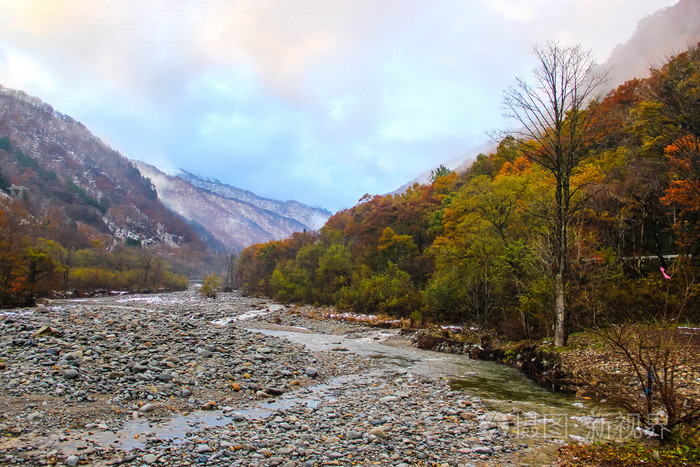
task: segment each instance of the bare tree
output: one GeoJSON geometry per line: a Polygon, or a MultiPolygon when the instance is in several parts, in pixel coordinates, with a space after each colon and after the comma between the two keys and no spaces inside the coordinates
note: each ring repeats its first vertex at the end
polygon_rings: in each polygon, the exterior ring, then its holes
{"type": "Polygon", "coordinates": [[[676,327],[676,322],[662,321],[654,324],[627,324],[600,329],[600,335],[611,354],[610,358],[622,370],[617,373],[600,371],[593,375],[591,389],[602,399],[607,399],[629,413],[638,415],[641,426],[660,430],[662,438],[666,431],[673,432],[683,426],[700,430],[700,398],[688,383],[684,374],[693,374],[699,370],[700,361],[695,357],[700,336],[695,330],[676,327]]]}
{"type": "Polygon", "coordinates": [[[552,173],[556,181],[555,194],[556,212],[553,219],[553,277],[555,322],[554,343],[556,347],[565,346],[568,335],[565,291],[569,266],[567,232],[574,213],[582,206],[573,204],[572,200],[578,188],[571,189],[570,182],[573,170],[588,156],[586,146],[593,136],[594,130],[592,123],[595,106],[589,106],[599,85],[606,79],[606,73],[598,73],[590,52],[582,50],[580,46],[561,47],[557,42],[548,42],[542,47],[534,47],[533,52],[538,61],[531,84],[520,78],[504,94],[505,116],[516,119],[522,126],[519,130],[502,132],[500,136],[512,135],[520,140],[523,154],[552,173]]]}

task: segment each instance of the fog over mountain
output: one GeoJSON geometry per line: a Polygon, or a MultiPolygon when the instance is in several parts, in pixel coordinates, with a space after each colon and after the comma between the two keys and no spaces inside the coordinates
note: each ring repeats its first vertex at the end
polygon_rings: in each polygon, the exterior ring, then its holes
{"type": "MultiPolygon", "coordinates": [[[[606,61],[600,65],[600,70],[608,70],[608,81],[600,91],[602,96],[632,78],[643,78],[649,76],[651,68],[665,62],[667,58],[700,42],[700,0],[680,0],[677,4],[659,11],[641,20],[635,32],[630,39],[616,47],[606,61]]],[[[488,136],[484,135],[484,143],[467,151],[463,154],[443,162],[436,162],[435,167],[443,163],[447,168],[460,172],[467,170],[479,154],[494,152],[498,144],[491,141],[488,136]]],[[[396,192],[401,192],[415,183],[426,183],[431,173],[429,169],[397,189],[396,192]]]]}

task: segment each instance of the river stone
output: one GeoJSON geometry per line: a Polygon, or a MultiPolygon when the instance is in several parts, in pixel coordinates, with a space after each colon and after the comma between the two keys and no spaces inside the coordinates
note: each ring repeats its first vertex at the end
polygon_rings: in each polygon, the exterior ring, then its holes
{"type": "Polygon", "coordinates": [[[205,410],[207,411],[214,410],[216,407],[216,403],[213,401],[209,401],[200,406],[201,410],[205,410]]]}
{"type": "Polygon", "coordinates": [[[143,365],[138,364],[134,364],[131,368],[132,373],[137,374],[145,373],[148,369],[148,367],[143,365]]]}
{"type": "Polygon", "coordinates": [[[498,428],[499,425],[496,423],[487,421],[483,421],[479,424],[479,428],[482,430],[490,430],[498,428]]]}
{"type": "Polygon", "coordinates": [[[362,433],[358,432],[360,431],[352,430],[348,430],[346,433],[346,438],[350,440],[358,439],[362,438],[362,433]]]}
{"type": "Polygon", "coordinates": [[[63,374],[64,378],[69,379],[74,379],[78,377],[79,373],[77,370],[73,369],[66,369],[63,374]]]}
{"type": "Polygon", "coordinates": [[[493,453],[493,449],[489,447],[485,446],[481,446],[474,448],[473,451],[478,454],[491,454],[493,453]]]}
{"type": "Polygon", "coordinates": [[[199,445],[196,449],[196,452],[199,454],[212,452],[213,451],[211,447],[210,447],[206,444],[201,444],[203,445],[199,445]]]}
{"type": "Polygon", "coordinates": [[[44,325],[38,330],[33,333],[32,336],[34,338],[44,335],[49,335],[53,334],[53,330],[48,326],[44,325]]]}
{"type": "Polygon", "coordinates": [[[65,464],[68,466],[73,467],[77,466],[80,460],[78,456],[74,455],[69,455],[65,460],[65,464]]]}
{"type": "Polygon", "coordinates": [[[153,411],[156,408],[154,404],[149,404],[146,404],[139,408],[139,412],[145,413],[149,413],[153,411]]]}
{"type": "Polygon", "coordinates": [[[312,367],[309,367],[305,369],[305,372],[306,376],[313,378],[317,377],[318,375],[318,371],[317,369],[312,367]]]}
{"type": "Polygon", "coordinates": [[[380,428],[374,428],[368,432],[368,434],[376,436],[376,437],[381,439],[384,440],[386,439],[386,435],[384,431],[380,428]]]}
{"type": "Polygon", "coordinates": [[[490,417],[489,417],[491,421],[504,423],[502,422],[509,422],[513,420],[513,416],[511,415],[506,414],[502,413],[492,413],[490,417]]]}
{"type": "Polygon", "coordinates": [[[143,456],[142,459],[145,463],[150,465],[151,464],[155,463],[157,460],[157,456],[156,456],[153,454],[147,454],[143,456]]]}
{"type": "Polygon", "coordinates": [[[171,374],[165,373],[160,373],[155,376],[156,380],[163,382],[169,382],[173,380],[173,376],[171,374]]]}

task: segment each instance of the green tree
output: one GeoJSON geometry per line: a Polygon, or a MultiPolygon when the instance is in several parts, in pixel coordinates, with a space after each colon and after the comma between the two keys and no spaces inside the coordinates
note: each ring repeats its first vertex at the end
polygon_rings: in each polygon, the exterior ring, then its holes
{"type": "Polygon", "coordinates": [[[430,183],[433,183],[440,178],[448,175],[453,172],[444,165],[442,164],[436,168],[432,170],[431,170],[429,178],[430,183]]]}

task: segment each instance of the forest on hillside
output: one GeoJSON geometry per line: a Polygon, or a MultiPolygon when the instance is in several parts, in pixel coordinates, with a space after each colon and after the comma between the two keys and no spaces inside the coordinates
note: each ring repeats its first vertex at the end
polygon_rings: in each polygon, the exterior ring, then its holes
{"type": "MultiPolygon", "coordinates": [[[[184,242],[175,248],[165,244],[146,245],[136,236],[120,240],[111,234],[105,224],[105,213],[112,207],[111,218],[134,215],[120,206],[116,210],[106,198],[96,199],[70,178],[63,178],[36,158],[27,154],[5,135],[0,139],[0,307],[24,306],[33,304],[36,298],[66,293],[76,295],[98,291],[129,290],[174,290],[187,288],[189,284],[188,274],[203,256],[202,252],[196,251],[198,244],[191,245],[184,242]]],[[[168,222],[156,217],[161,211],[152,207],[158,197],[149,180],[143,178],[135,167],[128,165],[123,168],[133,187],[144,187],[121,195],[117,189],[110,190],[112,200],[118,200],[118,196],[134,198],[134,205],[145,206],[155,219],[168,222]]],[[[184,232],[188,232],[183,221],[179,220],[184,232]]]]}
{"type": "Polygon", "coordinates": [[[254,245],[243,251],[238,259],[237,282],[246,293],[267,295],[285,302],[326,305],[358,313],[381,314],[422,323],[460,323],[491,330],[509,339],[534,339],[553,335],[556,323],[557,272],[566,269],[561,291],[568,311],[567,331],[604,323],[665,319],[696,323],[700,318],[700,287],[697,282],[700,238],[700,48],[693,47],[651,70],[650,78],[629,80],[600,100],[587,101],[584,107],[563,115],[559,129],[547,128],[548,138],[556,131],[568,132],[581,121],[587,121],[587,138],[581,138],[577,163],[571,167],[566,194],[567,216],[562,240],[561,197],[558,193],[558,173],[540,157],[543,141],[505,134],[494,154],[480,154],[464,175],[440,167],[433,171],[430,184],[415,185],[401,194],[362,197],[358,205],[335,214],[319,232],[296,233],[289,239],[254,245]],[[565,246],[566,263],[562,267],[556,257],[556,245],[565,246]]]}

